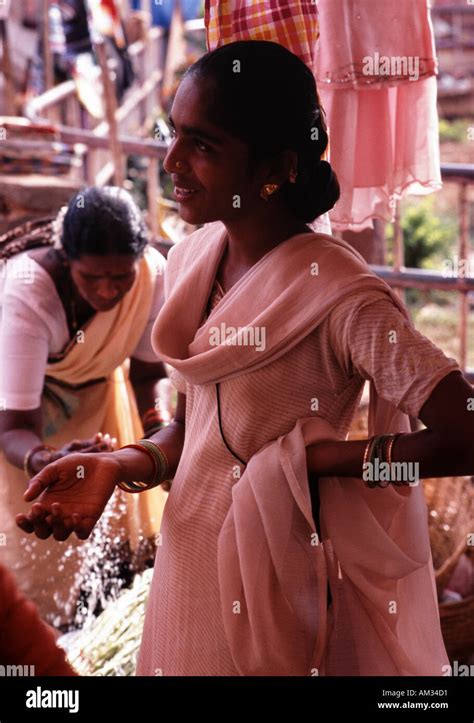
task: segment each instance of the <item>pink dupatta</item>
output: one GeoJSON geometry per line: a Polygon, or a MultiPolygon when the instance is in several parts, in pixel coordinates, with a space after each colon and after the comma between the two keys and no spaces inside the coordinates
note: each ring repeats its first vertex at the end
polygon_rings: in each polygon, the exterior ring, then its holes
{"type": "MultiPolygon", "coordinates": [[[[304,447],[323,439],[339,439],[335,431],[321,416],[300,417],[288,433],[266,444],[251,458],[232,491],[232,502],[218,539],[218,571],[224,626],[236,669],[243,675],[442,675],[442,666],[449,664],[441,634],[427,522],[427,510],[421,485],[370,490],[360,478],[320,478],[322,540],[318,539],[312,515],[304,447]],[[328,617],[326,594],[329,579],[333,601],[328,617]],[[238,601],[240,613],[233,612],[238,601]]],[[[170,250],[165,275],[165,302],[153,328],[152,343],[160,358],[178,370],[190,385],[216,384],[272,363],[312,332],[338,302],[356,291],[376,288],[387,295],[405,316],[406,309],[384,281],[374,275],[358,252],[341,239],[319,234],[304,234],[292,237],[267,253],[233,286],[200,327],[219,264],[225,249],[225,228],[218,222],[205,226],[170,250]],[[211,330],[224,324],[228,327],[265,327],[266,348],[225,344],[210,345],[211,330]]],[[[408,417],[377,395],[373,380],[370,385],[369,434],[410,430],[408,417]]]]}

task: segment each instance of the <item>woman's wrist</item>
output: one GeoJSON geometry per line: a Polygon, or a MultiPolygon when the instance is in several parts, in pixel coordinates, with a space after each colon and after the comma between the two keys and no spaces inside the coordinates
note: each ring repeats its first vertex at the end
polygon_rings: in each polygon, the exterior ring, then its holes
{"type": "Polygon", "coordinates": [[[315,480],[319,477],[324,475],[331,463],[331,451],[332,447],[327,445],[332,445],[333,440],[321,440],[311,445],[306,448],[306,454],[308,474],[309,478],[315,480]]]}
{"type": "MultiPolygon", "coordinates": [[[[147,452],[133,448],[124,448],[111,453],[107,453],[107,457],[114,459],[118,469],[119,482],[153,482],[156,469],[152,460],[147,452]]],[[[172,478],[180,460],[184,442],[184,424],[173,421],[161,429],[151,437],[150,441],[159,446],[165,454],[169,465],[170,478],[172,478]]]]}
{"type": "Polygon", "coordinates": [[[362,474],[362,464],[367,443],[367,440],[322,440],[306,448],[306,456],[309,481],[322,477],[339,476],[354,477],[359,478],[362,474]]]}
{"type": "Polygon", "coordinates": [[[118,473],[117,482],[131,482],[138,480],[145,482],[152,482],[155,470],[153,463],[148,454],[144,451],[134,448],[128,448],[124,449],[120,449],[112,453],[107,453],[107,456],[113,457],[118,466],[118,473]]]}
{"type": "Polygon", "coordinates": [[[47,445],[39,445],[31,449],[25,454],[24,461],[24,470],[26,475],[31,478],[52,462],[58,458],[57,450],[54,448],[47,445]]]}

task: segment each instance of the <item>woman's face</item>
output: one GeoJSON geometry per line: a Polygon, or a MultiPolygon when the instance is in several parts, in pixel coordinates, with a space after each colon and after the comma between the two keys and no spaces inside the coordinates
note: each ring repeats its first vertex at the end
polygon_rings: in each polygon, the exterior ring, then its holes
{"type": "Polygon", "coordinates": [[[73,282],[80,295],[97,311],[101,312],[108,311],[118,304],[133,285],[138,271],[139,260],[134,255],[111,255],[101,256],[84,254],[78,259],[70,261],[70,269],[73,282]]]}
{"type": "Polygon", "coordinates": [[[207,119],[205,111],[208,104],[206,95],[212,91],[203,82],[191,77],[183,80],[177,91],[170,114],[170,124],[173,129],[173,139],[164,161],[164,168],[172,176],[175,197],[179,204],[179,215],[190,224],[199,224],[219,220],[226,222],[252,213],[259,201],[259,190],[262,184],[255,174],[251,177],[247,176],[248,162],[248,147],[244,142],[227,134],[207,119]],[[187,195],[183,190],[192,190],[187,195]]]}

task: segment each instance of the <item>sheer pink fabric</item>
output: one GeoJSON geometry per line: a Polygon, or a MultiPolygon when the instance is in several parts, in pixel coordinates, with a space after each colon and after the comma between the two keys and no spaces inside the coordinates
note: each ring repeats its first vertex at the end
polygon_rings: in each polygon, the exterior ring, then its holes
{"type": "MultiPolygon", "coordinates": [[[[360,479],[332,477],[320,480],[322,540],[318,540],[311,512],[305,453],[306,446],[318,440],[338,437],[332,426],[317,414],[297,419],[290,432],[264,445],[251,459],[232,489],[232,501],[218,534],[217,559],[221,609],[226,638],[236,671],[243,675],[440,675],[448,662],[441,634],[428,532],[426,506],[421,486],[369,490],[360,479]],[[328,617],[326,595],[328,579],[333,599],[328,617]]],[[[231,288],[201,325],[225,242],[225,228],[219,235],[202,228],[170,251],[165,279],[166,302],[153,328],[152,343],[159,357],[174,367],[190,384],[209,385],[248,373],[278,359],[316,328],[338,301],[359,290],[380,289],[404,314],[408,313],[386,283],[374,276],[360,255],[342,239],[307,233],[288,239],[262,257],[239,282],[231,288]],[[237,344],[237,330],[232,344],[210,345],[211,327],[260,327],[266,329],[266,348],[237,344]],[[309,272],[317,259],[318,274],[309,272]]],[[[379,396],[371,383],[369,432],[409,431],[408,417],[379,396]]],[[[167,660],[186,649],[186,666],[191,670],[193,655],[200,664],[213,656],[203,645],[187,649],[177,630],[175,640],[167,643],[167,660]]],[[[153,655],[147,637],[167,620],[151,620],[154,608],[150,601],[137,674],[152,668],[153,655]]],[[[169,585],[166,580],[155,580],[151,596],[156,592],[155,585],[169,585]]],[[[186,571],[186,575],[200,575],[199,569],[186,571]]],[[[191,595],[187,603],[191,607],[198,603],[191,595]]]]}
{"type": "Polygon", "coordinates": [[[392,220],[395,201],[410,193],[422,195],[441,188],[437,106],[437,63],[428,0],[319,0],[320,37],[316,47],[315,74],[321,99],[327,115],[331,146],[331,162],[341,183],[341,197],[330,215],[333,228],[358,230],[370,225],[373,217],[388,221],[392,220]]]}

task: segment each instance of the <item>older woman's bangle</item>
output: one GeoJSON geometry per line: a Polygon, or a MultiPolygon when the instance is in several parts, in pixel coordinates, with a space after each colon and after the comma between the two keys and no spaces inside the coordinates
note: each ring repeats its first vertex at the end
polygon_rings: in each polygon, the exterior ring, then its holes
{"type": "Polygon", "coordinates": [[[25,453],[23,464],[23,468],[24,472],[29,480],[35,473],[31,468],[30,464],[32,456],[37,452],[42,451],[49,451],[51,456],[53,452],[57,451],[57,448],[50,445],[45,444],[41,444],[34,447],[25,453]]]}

